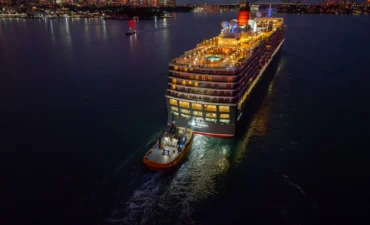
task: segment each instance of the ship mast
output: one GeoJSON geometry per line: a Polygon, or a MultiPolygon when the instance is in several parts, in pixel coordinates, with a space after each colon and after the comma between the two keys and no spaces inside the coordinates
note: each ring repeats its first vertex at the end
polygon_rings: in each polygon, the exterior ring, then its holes
{"type": "Polygon", "coordinates": [[[267,17],[272,17],[272,10],[271,6],[271,2],[270,0],[269,9],[268,7],[267,17]]]}

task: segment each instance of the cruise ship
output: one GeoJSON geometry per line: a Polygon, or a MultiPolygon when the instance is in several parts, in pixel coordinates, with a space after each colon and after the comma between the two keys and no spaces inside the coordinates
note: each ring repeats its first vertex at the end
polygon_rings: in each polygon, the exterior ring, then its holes
{"type": "Polygon", "coordinates": [[[221,22],[222,32],[217,36],[197,44],[196,48],[187,51],[183,55],[172,60],[169,64],[169,71],[168,88],[166,94],[166,98],[168,110],[168,124],[175,122],[177,126],[188,127],[192,129],[194,133],[218,137],[231,137],[235,135],[236,127],[249,97],[268,66],[280,49],[284,41],[284,23],[283,18],[273,18],[269,12],[266,18],[261,13],[257,13],[257,17],[252,19],[249,3],[241,3],[237,19],[221,22]]]}

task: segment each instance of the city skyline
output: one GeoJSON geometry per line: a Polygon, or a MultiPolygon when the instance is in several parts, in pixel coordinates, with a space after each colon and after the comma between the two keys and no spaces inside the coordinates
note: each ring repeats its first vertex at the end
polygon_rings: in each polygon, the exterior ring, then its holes
{"type": "MultiPolygon", "coordinates": [[[[213,4],[232,4],[237,3],[240,1],[230,0],[177,0],[176,2],[179,4],[185,4],[189,3],[202,4],[206,3],[213,4]]],[[[260,0],[255,3],[257,4],[261,4],[276,3],[280,3],[283,1],[279,0],[260,0]]],[[[306,3],[315,4],[320,3],[323,1],[321,0],[301,0],[301,2],[306,3]]],[[[364,2],[364,0],[353,0],[356,2],[364,2]]],[[[366,1],[370,3],[370,0],[368,0],[366,1]]],[[[293,2],[295,1],[297,0],[293,0],[293,2]]]]}
{"type": "MultiPolygon", "coordinates": [[[[239,3],[239,1],[233,0],[176,0],[131,0],[134,4],[136,2],[140,4],[142,3],[150,5],[154,5],[158,4],[167,5],[171,3],[174,4],[205,4],[203,3],[212,4],[235,4],[239,3]]],[[[57,3],[68,2],[88,2],[89,4],[101,2],[120,2],[125,3],[130,1],[130,0],[97,0],[53,0],[57,3]]],[[[281,3],[283,2],[280,0],[260,0],[256,2],[254,3],[256,4],[281,3]]],[[[322,2],[322,0],[301,0],[302,3],[313,4],[318,4],[322,2]]],[[[52,1],[52,0],[28,0],[31,2],[45,2],[52,1]]],[[[366,2],[370,4],[370,0],[354,0],[354,2],[356,2],[361,3],[366,2]]],[[[0,0],[0,2],[5,2],[16,1],[18,0],[0,0]]],[[[293,2],[295,1],[297,0],[293,0],[293,2]]]]}

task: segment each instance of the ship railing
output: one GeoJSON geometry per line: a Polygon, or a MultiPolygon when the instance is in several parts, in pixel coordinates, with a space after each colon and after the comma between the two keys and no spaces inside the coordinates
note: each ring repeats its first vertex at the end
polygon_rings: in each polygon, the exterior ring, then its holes
{"type": "Polygon", "coordinates": [[[168,84],[186,87],[201,88],[205,89],[222,90],[231,90],[235,88],[236,84],[240,84],[239,83],[241,79],[239,76],[233,83],[225,82],[217,82],[198,80],[193,78],[191,79],[183,77],[175,76],[169,76],[168,83],[168,84]],[[198,84],[198,86],[191,86],[181,85],[182,81],[189,82],[197,82],[198,84]],[[174,79],[176,79],[176,83],[173,83],[174,79]]]}
{"type": "Polygon", "coordinates": [[[229,67],[228,69],[224,67],[216,67],[198,66],[194,66],[190,67],[186,64],[174,63],[170,63],[170,65],[175,66],[181,67],[176,70],[170,68],[170,71],[178,72],[195,73],[205,74],[214,75],[238,75],[240,71],[244,68],[250,57],[250,55],[248,55],[248,57],[244,60],[240,62],[234,67],[229,67]]]}
{"type": "Polygon", "coordinates": [[[177,65],[175,66],[180,66],[188,68],[189,66],[189,64],[180,63],[174,62],[171,64],[177,65]]]}
{"type": "Polygon", "coordinates": [[[193,94],[207,95],[212,96],[218,96],[223,97],[221,96],[229,97],[233,97],[233,90],[221,90],[209,89],[205,88],[199,89],[193,87],[189,87],[185,88],[185,87],[176,86],[174,90],[173,87],[173,85],[168,85],[168,89],[170,89],[176,91],[193,94]]]}
{"type": "Polygon", "coordinates": [[[192,53],[199,51],[197,49],[194,49],[186,51],[185,52],[183,56],[188,56],[186,55],[194,54],[192,53]]]}
{"type": "MultiPolygon", "coordinates": [[[[227,69],[225,68],[219,69],[211,67],[207,68],[208,67],[199,67],[195,66],[197,67],[190,67],[180,68],[176,70],[170,68],[170,71],[177,72],[193,73],[196,74],[196,73],[200,74],[217,75],[235,75],[237,74],[237,70],[235,68],[231,68],[227,69]]],[[[174,64],[172,64],[178,66],[180,65],[174,64]]]]}
{"type": "MultiPolygon", "coordinates": [[[[217,84],[203,83],[200,81],[198,86],[186,86],[181,84],[181,78],[177,79],[180,81],[177,83],[171,83],[171,79],[172,81],[171,77],[168,82],[169,85],[174,85],[186,88],[201,89],[215,90],[222,91],[233,91],[236,86],[237,83],[226,83],[226,86],[222,86],[217,84]]],[[[198,82],[198,80],[192,80],[190,81],[198,82]]]]}
{"type": "Polygon", "coordinates": [[[210,71],[215,70],[230,71],[234,70],[234,67],[217,66],[213,66],[201,65],[193,65],[192,67],[200,69],[206,69],[210,71]]]}
{"type": "MultiPolygon", "coordinates": [[[[179,81],[189,81],[200,82],[200,84],[198,85],[205,84],[222,84],[220,85],[227,84],[232,84],[238,82],[241,77],[240,76],[236,76],[230,77],[231,74],[217,74],[217,76],[209,76],[211,74],[204,74],[205,76],[202,74],[198,75],[189,75],[191,74],[175,71],[171,71],[168,76],[170,81],[172,78],[179,79],[179,81]]],[[[181,83],[177,84],[181,86],[181,83]]]]}
{"type": "Polygon", "coordinates": [[[167,90],[167,95],[183,99],[193,100],[196,101],[200,101],[216,103],[226,103],[233,104],[237,103],[238,99],[238,97],[233,97],[219,96],[221,97],[215,96],[204,96],[192,94],[184,93],[176,93],[176,92],[171,90],[167,90]]]}
{"type": "MultiPolygon", "coordinates": [[[[247,63],[253,53],[253,49],[248,49],[250,50],[244,50],[246,55],[242,61],[238,62],[234,67],[216,66],[212,65],[213,66],[201,65],[192,65],[188,63],[178,63],[177,61],[178,57],[170,61],[170,65],[174,66],[185,67],[187,71],[184,71],[184,68],[179,68],[179,72],[199,73],[208,74],[230,74],[228,75],[238,74],[244,67],[245,63],[247,63]]],[[[258,41],[259,44],[262,41],[258,41]]]]}
{"type": "Polygon", "coordinates": [[[240,33],[225,32],[223,33],[222,33],[219,35],[223,38],[239,38],[241,37],[241,33],[239,32],[240,33]]]}

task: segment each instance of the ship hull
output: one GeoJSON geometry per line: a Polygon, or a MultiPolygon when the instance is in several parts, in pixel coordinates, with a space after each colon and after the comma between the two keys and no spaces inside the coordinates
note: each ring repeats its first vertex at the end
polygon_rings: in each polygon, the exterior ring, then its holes
{"type": "Polygon", "coordinates": [[[192,130],[194,134],[198,134],[215,137],[222,138],[229,138],[235,136],[236,132],[236,128],[239,121],[243,115],[243,111],[248,101],[254,90],[262,79],[266,71],[270,66],[273,62],[277,55],[280,51],[284,40],[284,38],[274,51],[271,56],[268,62],[262,67],[257,76],[250,89],[250,93],[247,97],[242,106],[238,110],[238,105],[230,106],[230,124],[215,123],[204,121],[197,121],[193,118],[185,118],[173,115],[173,112],[171,112],[171,105],[167,100],[167,108],[169,109],[168,116],[168,124],[175,122],[179,126],[188,127],[192,130]]]}
{"type": "MultiPolygon", "coordinates": [[[[218,137],[222,138],[233,137],[234,135],[235,129],[235,125],[231,125],[216,123],[210,123],[202,121],[203,122],[199,122],[195,125],[192,125],[193,123],[191,119],[190,120],[185,118],[175,118],[174,122],[175,121],[176,125],[181,126],[186,126],[193,130],[194,135],[195,134],[201,134],[207,136],[218,137]]],[[[171,114],[170,116],[169,114],[168,123],[172,122],[171,114]]]]}

